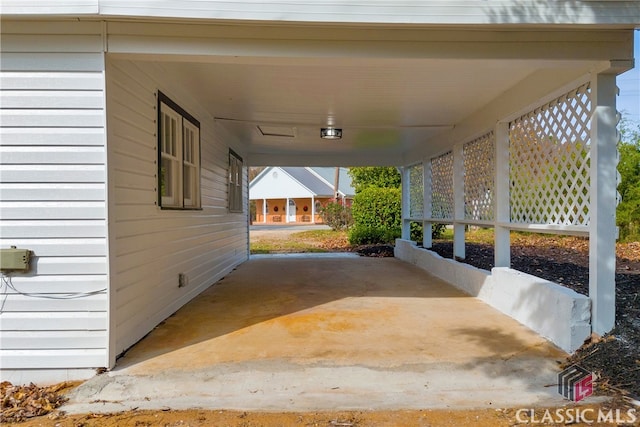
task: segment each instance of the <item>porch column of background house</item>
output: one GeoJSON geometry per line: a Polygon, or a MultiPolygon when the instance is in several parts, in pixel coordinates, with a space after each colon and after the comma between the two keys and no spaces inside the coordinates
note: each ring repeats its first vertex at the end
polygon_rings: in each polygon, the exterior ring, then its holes
{"type": "Polygon", "coordinates": [[[617,232],[615,220],[617,196],[617,151],[618,135],[616,127],[618,122],[616,107],[616,77],[614,73],[608,74],[601,73],[595,75],[591,82],[591,100],[592,104],[591,131],[590,211],[589,238],[589,295],[592,305],[592,331],[598,334],[608,333],[615,326],[615,244],[617,232]]]}
{"type": "Polygon", "coordinates": [[[290,200],[287,196],[286,200],[285,209],[285,222],[288,223],[289,223],[289,213],[290,207],[289,202],[290,200]]]}
{"type": "Polygon", "coordinates": [[[263,199],[262,209],[263,213],[263,223],[267,223],[267,200],[265,199],[263,199]]]}
{"type": "Polygon", "coordinates": [[[316,223],[316,218],[315,201],[315,197],[312,193],[311,200],[311,219],[312,217],[311,223],[314,224],[316,223]]]}

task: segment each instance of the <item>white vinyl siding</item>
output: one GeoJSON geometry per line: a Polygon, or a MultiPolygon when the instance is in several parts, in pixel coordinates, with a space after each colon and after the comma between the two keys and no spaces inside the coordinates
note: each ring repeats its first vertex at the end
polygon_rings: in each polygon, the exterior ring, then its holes
{"type": "MultiPolygon", "coordinates": [[[[112,180],[115,221],[111,230],[115,237],[113,244],[115,251],[112,263],[112,281],[115,287],[115,350],[117,355],[134,344],[160,322],[249,257],[246,244],[248,240],[247,217],[242,214],[229,214],[227,207],[227,177],[229,141],[217,133],[212,116],[198,103],[197,94],[183,92],[177,80],[169,78],[160,65],[148,62],[113,60],[107,62],[107,95],[109,154],[109,173],[112,180]],[[200,123],[201,159],[191,158],[190,164],[200,160],[201,180],[201,210],[162,210],[158,203],[158,185],[157,94],[159,90],[195,117],[200,123]],[[188,286],[178,288],[178,273],[187,274],[188,286]]],[[[246,185],[246,173],[241,180],[246,185]]]]}
{"type": "Polygon", "coordinates": [[[2,287],[0,298],[6,298],[0,317],[0,365],[3,377],[29,380],[28,371],[60,371],[107,366],[108,326],[108,246],[107,239],[104,62],[100,24],[65,22],[59,24],[3,21],[2,27],[0,81],[0,248],[15,246],[33,251],[30,272],[10,275],[14,289],[2,287]]]}

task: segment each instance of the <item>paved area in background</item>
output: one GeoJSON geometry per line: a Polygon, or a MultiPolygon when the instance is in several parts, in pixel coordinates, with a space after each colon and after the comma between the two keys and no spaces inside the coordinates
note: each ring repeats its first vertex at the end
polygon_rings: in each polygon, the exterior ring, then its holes
{"type": "Polygon", "coordinates": [[[119,360],[116,370],[96,377],[79,387],[63,409],[72,412],[106,412],[130,409],[193,408],[286,411],[361,409],[472,408],[524,407],[564,404],[556,389],[557,362],[567,355],[530,330],[492,308],[415,267],[392,258],[357,258],[335,254],[331,256],[254,256],[163,323],[119,360]]]}

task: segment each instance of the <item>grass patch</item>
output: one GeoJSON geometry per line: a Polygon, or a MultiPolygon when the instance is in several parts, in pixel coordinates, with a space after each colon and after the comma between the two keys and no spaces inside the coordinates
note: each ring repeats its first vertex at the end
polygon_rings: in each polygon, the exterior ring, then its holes
{"type": "Polygon", "coordinates": [[[346,231],[321,230],[310,230],[293,233],[287,237],[277,236],[263,236],[255,238],[251,238],[250,245],[250,254],[256,254],[285,253],[320,253],[342,251],[349,251],[351,248],[347,240],[347,235],[346,231]]]}

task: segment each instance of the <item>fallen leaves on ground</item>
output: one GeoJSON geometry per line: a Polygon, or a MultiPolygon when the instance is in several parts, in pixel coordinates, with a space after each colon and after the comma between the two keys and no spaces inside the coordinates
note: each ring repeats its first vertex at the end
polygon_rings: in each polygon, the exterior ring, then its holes
{"type": "Polygon", "coordinates": [[[67,400],[60,392],[69,387],[69,383],[63,383],[48,387],[39,387],[32,383],[28,386],[14,385],[6,381],[0,384],[0,393],[2,396],[2,402],[0,416],[0,423],[24,421],[29,418],[40,416],[47,414],[63,404],[67,400]]]}

